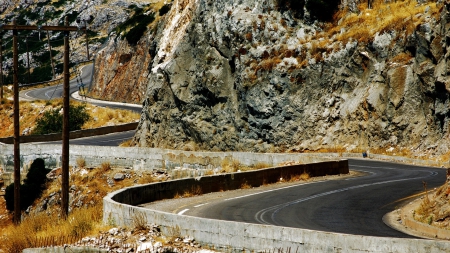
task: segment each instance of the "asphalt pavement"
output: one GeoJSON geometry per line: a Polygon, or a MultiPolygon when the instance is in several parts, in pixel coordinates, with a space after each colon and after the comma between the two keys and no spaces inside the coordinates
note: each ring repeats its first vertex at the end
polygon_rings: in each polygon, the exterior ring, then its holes
{"type": "MultiPolygon", "coordinates": [[[[362,172],[363,176],[334,180],[318,181],[286,187],[274,190],[263,191],[257,194],[253,193],[246,195],[245,191],[240,191],[239,196],[210,199],[206,196],[185,204],[181,208],[176,199],[171,210],[164,210],[181,214],[206,218],[290,227],[332,232],[363,235],[388,237],[409,238],[414,237],[400,232],[384,224],[382,219],[384,215],[411,200],[407,196],[416,196],[424,191],[423,182],[427,183],[428,190],[440,186],[445,182],[445,170],[441,169],[383,162],[366,159],[364,160],[349,160],[350,170],[362,172]]],[[[150,203],[147,208],[152,208],[150,203]]]]}

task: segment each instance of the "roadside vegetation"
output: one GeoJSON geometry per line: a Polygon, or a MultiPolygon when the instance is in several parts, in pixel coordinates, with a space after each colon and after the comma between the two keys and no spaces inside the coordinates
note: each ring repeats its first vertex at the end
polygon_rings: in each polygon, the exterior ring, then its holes
{"type": "MultiPolygon", "coordinates": [[[[83,158],[79,157],[76,161],[76,166],[70,168],[70,184],[75,198],[82,199],[82,205],[77,206],[74,200],[71,204],[69,216],[67,220],[59,218],[60,211],[59,204],[50,204],[54,198],[58,196],[61,186],[58,170],[51,172],[51,176],[43,185],[41,195],[36,199],[28,212],[22,212],[23,220],[18,226],[12,225],[12,215],[6,208],[4,198],[0,197],[0,241],[5,242],[0,245],[0,250],[10,253],[21,252],[25,248],[43,246],[47,243],[53,245],[73,244],[88,236],[93,236],[101,234],[116,226],[112,220],[104,224],[102,214],[102,199],[110,192],[129,186],[167,180],[172,178],[168,177],[161,178],[160,174],[147,171],[138,171],[111,167],[110,163],[106,162],[96,167],[90,167],[83,158]],[[123,173],[128,175],[123,180],[110,183],[116,173],[123,173]],[[42,210],[42,203],[46,203],[46,209],[42,210]]],[[[225,160],[222,165],[226,167],[217,173],[228,173],[236,170],[251,170],[267,168],[268,164],[260,163],[250,166],[244,166],[235,160],[225,160]]],[[[200,187],[193,187],[182,192],[175,194],[174,198],[185,198],[203,194],[200,187]]],[[[142,218],[134,221],[134,227],[138,230],[149,225],[142,218]]],[[[291,182],[308,180],[310,176],[305,173],[286,181],[291,182]]],[[[241,188],[245,189],[252,188],[248,184],[243,184],[241,188]]],[[[296,162],[292,162],[279,165],[289,165],[296,164],[296,162]]],[[[170,240],[164,242],[171,244],[170,240]]]]}
{"type": "MultiPolygon", "coordinates": [[[[28,102],[20,102],[20,131],[21,135],[39,134],[43,134],[51,132],[58,132],[61,126],[59,122],[62,117],[62,99],[54,99],[56,100],[46,101],[39,100],[28,102]]],[[[101,107],[81,102],[71,101],[71,110],[73,117],[73,125],[80,129],[89,129],[101,127],[128,123],[138,121],[140,117],[139,113],[124,110],[120,110],[101,107]]],[[[14,135],[13,113],[13,101],[8,99],[2,99],[0,106],[1,113],[0,116],[0,137],[8,137],[14,135]]],[[[5,97],[10,97],[9,90],[5,97]]]]}

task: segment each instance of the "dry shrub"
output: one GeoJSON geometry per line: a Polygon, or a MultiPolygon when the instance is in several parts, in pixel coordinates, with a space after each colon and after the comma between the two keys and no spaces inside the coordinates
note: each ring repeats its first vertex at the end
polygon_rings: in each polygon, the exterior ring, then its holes
{"type": "Polygon", "coordinates": [[[302,181],[306,181],[311,178],[310,177],[309,173],[305,172],[301,173],[303,174],[297,175],[292,175],[289,181],[291,182],[302,181]]]}
{"type": "Polygon", "coordinates": [[[138,211],[132,215],[132,224],[135,229],[140,230],[146,230],[148,221],[146,216],[145,213],[141,212],[138,211]]]}
{"type": "Polygon", "coordinates": [[[190,141],[184,145],[183,148],[184,151],[198,151],[200,149],[197,143],[193,141],[190,141]]]}
{"type": "Polygon", "coordinates": [[[120,143],[119,146],[122,147],[130,147],[134,146],[134,144],[133,139],[128,139],[130,140],[126,140],[120,143]]]}
{"type": "Polygon", "coordinates": [[[253,37],[252,34],[253,33],[247,33],[246,35],[245,33],[245,38],[249,41],[251,42],[253,37]]]}
{"type": "Polygon", "coordinates": [[[413,58],[410,53],[401,53],[392,58],[391,62],[396,63],[402,64],[406,64],[413,58]]]}
{"type": "Polygon", "coordinates": [[[243,189],[251,189],[252,188],[251,185],[250,185],[246,182],[245,182],[241,184],[240,188],[243,189]]]}
{"type": "Polygon", "coordinates": [[[223,172],[229,173],[236,172],[241,168],[241,165],[239,161],[234,159],[226,158],[224,159],[223,159],[221,163],[222,171],[223,172]]]}
{"type": "Polygon", "coordinates": [[[204,173],[205,176],[214,175],[214,170],[210,169],[207,169],[204,173]]]}
{"type": "Polygon", "coordinates": [[[106,172],[112,169],[111,168],[110,162],[103,162],[101,165],[100,169],[102,170],[100,171],[106,172]]]}
{"type": "Polygon", "coordinates": [[[271,166],[267,163],[263,162],[260,162],[256,163],[256,164],[252,166],[255,170],[266,169],[264,168],[268,168],[271,166]]]}
{"type": "Polygon", "coordinates": [[[426,15],[416,15],[425,13],[425,8],[430,7],[429,16],[437,18],[439,14],[438,5],[434,2],[429,2],[425,4],[418,5],[416,1],[400,1],[390,2],[376,1],[372,9],[367,9],[367,3],[361,3],[358,7],[361,13],[351,13],[347,10],[341,10],[335,14],[334,20],[339,20],[339,23],[327,30],[329,36],[337,34],[336,39],[345,43],[352,39],[356,39],[357,41],[366,43],[372,40],[377,32],[382,33],[394,30],[398,31],[402,35],[408,35],[412,34],[417,26],[425,21],[426,15]],[[340,31],[343,27],[346,31],[341,34],[340,31]]]}
{"type": "Polygon", "coordinates": [[[81,168],[85,168],[86,167],[86,163],[84,158],[80,157],[77,157],[76,161],[77,167],[81,168]]]}
{"type": "Polygon", "coordinates": [[[239,50],[239,54],[242,55],[246,55],[247,54],[247,50],[245,48],[241,47],[239,50]]]}
{"type": "Polygon", "coordinates": [[[145,174],[147,175],[144,175],[138,179],[137,183],[140,184],[147,184],[152,183],[156,181],[154,177],[150,174],[145,174]]]}
{"type": "Polygon", "coordinates": [[[191,186],[191,189],[189,190],[184,191],[183,196],[181,196],[185,198],[188,197],[197,196],[202,194],[202,190],[200,186],[196,185],[198,186],[191,186]]]}
{"type": "Polygon", "coordinates": [[[260,62],[260,64],[256,67],[255,72],[255,74],[258,70],[262,69],[266,71],[270,71],[274,69],[281,61],[280,59],[276,58],[272,58],[270,59],[266,59],[260,62]]]}

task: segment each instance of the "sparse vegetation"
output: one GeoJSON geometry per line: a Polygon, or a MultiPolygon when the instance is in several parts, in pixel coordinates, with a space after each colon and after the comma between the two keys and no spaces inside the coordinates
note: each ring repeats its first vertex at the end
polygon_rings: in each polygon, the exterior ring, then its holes
{"type": "Polygon", "coordinates": [[[243,189],[251,189],[252,188],[251,185],[250,185],[246,182],[245,182],[241,184],[240,188],[243,189]]]}
{"type": "Polygon", "coordinates": [[[107,172],[107,171],[111,170],[111,166],[109,162],[103,162],[101,165],[101,169],[103,172],[107,172]]]}
{"type": "Polygon", "coordinates": [[[124,33],[124,36],[127,40],[130,45],[136,45],[140,39],[147,29],[147,26],[152,23],[155,19],[154,14],[146,14],[144,9],[135,6],[132,8],[134,11],[134,13],[128,20],[116,27],[116,33],[124,33]]]}
{"type": "MultiPolygon", "coordinates": [[[[45,112],[40,119],[39,117],[36,122],[36,128],[32,132],[32,134],[39,135],[54,133],[58,133],[62,132],[63,128],[63,119],[62,108],[54,108],[56,109],[51,109],[45,112]]],[[[86,107],[83,103],[78,105],[73,105],[69,107],[69,131],[80,130],[83,125],[90,119],[90,116],[86,110],[86,107]]]]}
{"type": "Polygon", "coordinates": [[[202,190],[200,186],[192,186],[191,188],[186,190],[181,194],[177,192],[174,196],[175,199],[180,198],[186,198],[200,195],[202,194],[202,190]]]}
{"type": "MultiPolygon", "coordinates": [[[[88,129],[111,125],[122,124],[136,121],[140,118],[140,114],[131,111],[123,110],[116,110],[108,108],[99,107],[92,105],[71,101],[71,105],[79,107],[81,105],[85,105],[85,111],[90,115],[89,120],[82,125],[80,129],[88,129]]],[[[42,101],[40,100],[28,102],[20,102],[20,131],[24,134],[25,129],[33,130],[36,126],[36,121],[47,111],[55,110],[52,108],[59,108],[62,104],[62,99],[55,99],[50,101],[42,101]]],[[[2,114],[0,114],[0,137],[4,137],[13,136],[14,130],[13,118],[9,116],[13,114],[13,105],[11,100],[5,99],[0,104],[0,110],[2,110],[2,114]]],[[[10,98],[12,95],[12,89],[5,85],[4,90],[6,98],[10,98]]]]}
{"type": "Polygon", "coordinates": [[[148,222],[147,218],[145,214],[146,213],[141,212],[137,212],[133,215],[132,216],[132,225],[135,229],[140,230],[145,230],[147,226],[148,222]]]}
{"type": "Polygon", "coordinates": [[[362,2],[359,6],[359,13],[352,13],[347,10],[342,10],[336,13],[334,19],[336,24],[328,26],[327,33],[331,36],[336,35],[336,41],[341,41],[345,43],[352,39],[362,42],[367,42],[373,40],[375,33],[381,33],[388,32],[392,30],[398,31],[398,36],[403,36],[411,34],[419,24],[423,23],[427,16],[438,16],[438,8],[436,2],[430,2],[423,4],[419,4],[415,1],[400,1],[390,2],[374,1],[372,9],[367,9],[367,4],[362,2]],[[427,13],[427,15],[415,15],[419,13],[427,13]],[[344,33],[340,32],[344,29],[344,33]],[[424,11],[429,8],[427,12],[424,11]]]}
{"type": "Polygon", "coordinates": [[[86,167],[86,163],[84,158],[80,157],[79,156],[76,160],[76,163],[79,168],[83,168],[86,167]]]}

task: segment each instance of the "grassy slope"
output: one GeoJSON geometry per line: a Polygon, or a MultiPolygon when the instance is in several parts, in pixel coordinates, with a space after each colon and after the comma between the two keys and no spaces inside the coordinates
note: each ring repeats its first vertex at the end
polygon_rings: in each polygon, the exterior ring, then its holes
{"type": "MultiPolygon", "coordinates": [[[[91,116],[91,120],[87,122],[83,125],[82,129],[88,129],[120,124],[135,122],[139,120],[140,116],[138,113],[124,110],[116,110],[108,108],[98,107],[90,104],[86,104],[86,108],[91,116]]],[[[35,127],[37,120],[42,116],[45,111],[55,108],[62,107],[62,98],[50,101],[42,101],[40,100],[28,102],[20,102],[20,133],[23,134],[23,131],[27,128],[31,130],[35,127]]],[[[13,101],[6,99],[4,99],[0,105],[0,131],[0,137],[14,136],[13,113],[13,101]]],[[[13,96],[12,95],[10,90],[6,89],[5,98],[13,96]]],[[[72,105],[82,104],[78,102],[71,101],[72,105]]]]}

